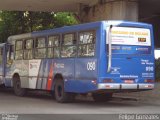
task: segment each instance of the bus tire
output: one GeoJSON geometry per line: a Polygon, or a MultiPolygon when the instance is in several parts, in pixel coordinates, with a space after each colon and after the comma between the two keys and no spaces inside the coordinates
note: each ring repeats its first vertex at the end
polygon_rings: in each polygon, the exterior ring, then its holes
{"type": "Polygon", "coordinates": [[[20,77],[17,75],[16,74],[13,78],[13,86],[14,92],[16,96],[21,96],[21,97],[25,95],[27,91],[25,90],[27,89],[21,88],[21,84],[20,77]]]}
{"type": "Polygon", "coordinates": [[[76,96],[72,93],[69,93],[64,91],[64,81],[60,79],[57,79],[55,83],[54,93],[56,101],[60,103],[64,103],[73,102],[75,97],[76,96]]]}
{"type": "Polygon", "coordinates": [[[93,93],[92,96],[95,102],[103,102],[110,101],[112,97],[113,93],[102,93],[104,94],[100,93],[102,94],[98,93],[93,93]]]}

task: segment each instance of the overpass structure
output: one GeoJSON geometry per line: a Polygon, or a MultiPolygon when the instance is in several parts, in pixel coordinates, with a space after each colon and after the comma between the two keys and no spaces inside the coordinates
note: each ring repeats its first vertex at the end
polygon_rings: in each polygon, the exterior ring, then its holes
{"type": "MultiPolygon", "coordinates": [[[[124,20],[137,21],[141,21],[151,23],[155,26],[155,30],[156,46],[158,43],[158,39],[160,39],[158,33],[160,33],[160,13],[159,9],[160,5],[160,0],[0,0],[0,10],[21,11],[47,11],[51,12],[51,11],[55,12],[64,11],[68,11],[77,13],[77,18],[82,22],[88,22],[102,20],[124,20]]],[[[159,45],[160,47],[160,42],[159,45]]]]}
{"type": "Polygon", "coordinates": [[[8,10],[15,11],[13,10],[20,11],[54,11],[52,12],[66,11],[77,12],[82,17],[84,21],[91,21],[105,19],[121,19],[138,21],[139,18],[143,18],[142,19],[150,17],[154,15],[156,15],[160,14],[159,9],[160,4],[160,0],[57,0],[8,0],[0,0],[0,10],[8,10]]]}

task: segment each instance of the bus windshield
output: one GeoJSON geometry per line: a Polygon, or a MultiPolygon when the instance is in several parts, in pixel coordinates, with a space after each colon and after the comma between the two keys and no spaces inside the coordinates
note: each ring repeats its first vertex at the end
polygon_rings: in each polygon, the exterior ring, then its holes
{"type": "Polygon", "coordinates": [[[145,28],[140,28],[124,27],[113,27],[111,31],[111,36],[112,50],[112,54],[150,54],[151,52],[151,39],[150,30],[145,28]]]}

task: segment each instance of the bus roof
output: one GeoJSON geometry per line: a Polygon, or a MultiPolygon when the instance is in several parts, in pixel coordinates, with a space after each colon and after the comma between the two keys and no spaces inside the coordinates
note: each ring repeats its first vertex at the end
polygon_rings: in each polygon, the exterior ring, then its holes
{"type": "Polygon", "coordinates": [[[71,26],[66,26],[58,28],[51,29],[47,30],[37,31],[29,33],[22,34],[16,35],[15,35],[8,37],[8,42],[13,42],[15,40],[22,39],[38,37],[42,37],[43,36],[56,34],[61,33],[67,33],[71,32],[76,31],[91,29],[95,29],[95,28],[100,26],[103,22],[104,23],[115,25],[124,25],[122,24],[126,25],[129,24],[127,25],[137,26],[137,25],[142,27],[146,26],[144,27],[148,26],[149,28],[151,25],[149,24],[137,22],[123,21],[118,21],[114,20],[116,21],[101,21],[88,23],[75,25],[71,26]]]}

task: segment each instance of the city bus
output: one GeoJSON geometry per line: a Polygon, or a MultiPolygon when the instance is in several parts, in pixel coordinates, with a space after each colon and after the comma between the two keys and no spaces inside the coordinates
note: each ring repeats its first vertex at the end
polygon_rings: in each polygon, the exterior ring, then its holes
{"type": "Polygon", "coordinates": [[[77,94],[83,94],[85,95],[89,93],[95,101],[106,101],[111,99],[114,93],[121,92],[138,92],[146,90],[152,90],[154,87],[154,42],[152,25],[138,22],[120,21],[100,21],[98,22],[88,23],[46,30],[11,36],[8,38],[7,42],[0,45],[0,83],[8,87],[12,87],[16,96],[24,96],[29,89],[36,90],[45,90],[54,94],[56,101],[61,103],[73,101],[77,94]]]}

